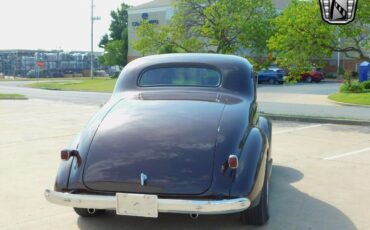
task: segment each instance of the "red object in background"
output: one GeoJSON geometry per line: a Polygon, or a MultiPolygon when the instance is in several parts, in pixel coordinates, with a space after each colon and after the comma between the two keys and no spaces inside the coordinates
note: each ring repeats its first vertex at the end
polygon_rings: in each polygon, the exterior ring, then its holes
{"type": "Polygon", "coordinates": [[[39,61],[38,60],[37,65],[39,69],[43,68],[44,64],[44,62],[43,61],[39,61]]]}
{"type": "Polygon", "coordinates": [[[313,69],[311,72],[302,74],[301,76],[301,80],[303,81],[310,82],[319,82],[323,80],[324,80],[324,75],[322,71],[317,69],[313,69]]]}

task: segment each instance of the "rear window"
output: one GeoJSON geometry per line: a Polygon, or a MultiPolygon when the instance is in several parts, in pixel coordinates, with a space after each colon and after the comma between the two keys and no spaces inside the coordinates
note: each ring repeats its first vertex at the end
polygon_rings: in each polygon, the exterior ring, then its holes
{"type": "Polygon", "coordinates": [[[150,69],[144,72],[139,79],[138,85],[143,87],[156,86],[187,86],[210,87],[218,87],[221,83],[221,73],[215,69],[203,67],[163,67],[159,68],[150,69]]]}

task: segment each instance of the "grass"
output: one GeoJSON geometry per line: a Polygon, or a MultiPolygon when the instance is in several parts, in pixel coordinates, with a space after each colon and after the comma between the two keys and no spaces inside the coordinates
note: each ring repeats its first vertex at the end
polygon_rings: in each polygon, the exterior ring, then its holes
{"type": "Polygon", "coordinates": [[[36,88],[46,89],[53,90],[76,91],[82,91],[105,92],[112,92],[114,88],[116,81],[116,79],[105,78],[101,78],[97,79],[97,78],[93,80],[90,79],[62,81],[39,82],[35,83],[28,84],[25,86],[36,88]]]}
{"type": "Polygon", "coordinates": [[[6,94],[0,93],[0,100],[18,100],[27,99],[24,95],[16,94],[6,94]]]}
{"type": "Polygon", "coordinates": [[[370,92],[366,93],[336,93],[329,96],[329,99],[339,102],[352,104],[357,105],[370,105],[370,92]]]}
{"type": "MultiPolygon", "coordinates": [[[[86,77],[67,77],[57,78],[39,77],[41,78],[33,77],[21,77],[7,78],[7,79],[0,77],[0,82],[18,81],[57,81],[74,80],[85,80],[88,78],[86,77]]],[[[108,77],[95,77],[95,79],[111,79],[108,77]]]]}

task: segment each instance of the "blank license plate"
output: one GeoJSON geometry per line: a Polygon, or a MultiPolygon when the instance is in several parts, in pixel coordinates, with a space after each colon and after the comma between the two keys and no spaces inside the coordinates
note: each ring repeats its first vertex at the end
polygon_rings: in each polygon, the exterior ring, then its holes
{"type": "Polygon", "coordinates": [[[155,195],[133,194],[118,193],[116,194],[117,202],[117,206],[116,211],[117,215],[137,216],[144,217],[148,217],[157,218],[158,216],[158,197],[155,195]]]}

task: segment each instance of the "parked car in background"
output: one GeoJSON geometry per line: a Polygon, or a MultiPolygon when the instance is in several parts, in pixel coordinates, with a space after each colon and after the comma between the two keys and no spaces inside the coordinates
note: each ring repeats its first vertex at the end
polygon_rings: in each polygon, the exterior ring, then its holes
{"type": "Polygon", "coordinates": [[[320,81],[324,80],[324,74],[322,70],[318,68],[314,68],[309,72],[305,73],[301,75],[301,81],[304,81],[309,83],[316,82],[322,82],[320,81]]]}
{"type": "Polygon", "coordinates": [[[42,78],[47,77],[47,72],[44,70],[31,70],[27,72],[26,77],[33,78],[42,77],[44,77],[42,78]]]}
{"type": "Polygon", "coordinates": [[[106,71],[107,72],[109,76],[116,76],[117,76],[117,78],[120,73],[122,69],[121,67],[117,66],[113,66],[109,67],[106,71]]]}
{"type": "Polygon", "coordinates": [[[288,75],[287,74],[286,71],[280,68],[270,68],[259,71],[257,74],[258,76],[258,83],[262,83],[267,82],[270,84],[282,84],[284,81],[284,76],[288,75]]]}
{"type": "Polygon", "coordinates": [[[236,56],[212,54],[172,54],[151,56],[134,60],[125,66],[117,81],[115,89],[110,101],[97,113],[69,147],[61,152],[61,161],[55,184],[54,190],[45,190],[45,197],[49,202],[74,208],[77,214],[83,217],[93,217],[103,214],[106,209],[115,210],[117,215],[125,215],[157,218],[159,212],[189,214],[193,219],[199,215],[240,213],[243,223],[261,225],[269,220],[269,185],[272,166],[271,149],[272,123],[266,118],[259,115],[256,99],[256,79],[253,75],[252,65],[245,59],[236,56]]]}
{"type": "Polygon", "coordinates": [[[98,70],[96,71],[95,72],[95,76],[100,77],[109,77],[109,74],[104,70],[98,70]]]}

